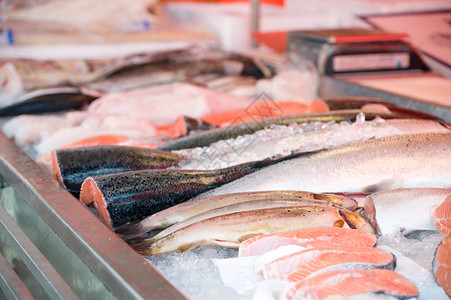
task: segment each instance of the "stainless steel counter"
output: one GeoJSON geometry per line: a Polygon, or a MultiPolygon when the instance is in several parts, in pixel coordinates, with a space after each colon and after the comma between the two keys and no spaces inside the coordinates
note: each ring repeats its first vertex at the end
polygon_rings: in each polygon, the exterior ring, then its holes
{"type": "Polygon", "coordinates": [[[59,185],[52,177],[2,134],[0,134],[0,173],[3,184],[0,191],[0,298],[15,299],[184,299],[186,298],[176,289],[147,262],[99,220],[93,213],[59,185]]]}
{"type": "Polygon", "coordinates": [[[345,96],[372,97],[382,99],[399,107],[427,113],[447,122],[451,122],[451,102],[449,107],[430,103],[417,99],[376,89],[363,86],[334,77],[324,76],[321,81],[319,93],[322,98],[345,96]]]}

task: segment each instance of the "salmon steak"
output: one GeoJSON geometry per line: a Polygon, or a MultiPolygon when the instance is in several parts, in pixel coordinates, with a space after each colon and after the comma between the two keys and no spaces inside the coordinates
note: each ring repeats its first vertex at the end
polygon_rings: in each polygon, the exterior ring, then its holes
{"type": "Polygon", "coordinates": [[[451,236],[445,236],[447,237],[442,237],[441,242],[436,251],[433,262],[433,270],[434,276],[438,284],[443,288],[447,295],[451,298],[451,236]]]}
{"type": "Polygon", "coordinates": [[[361,230],[337,227],[316,227],[314,228],[306,228],[290,231],[281,232],[254,237],[242,242],[239,248],[239,256],[248,256],[261,255],[269,251],[277,249],[281,246],[290,245],[297,245],[309,248],[330,247],[373,247],[378,240],[374,234],[361,230]]]}
{"type": "Polygon", "coordinates": [[[265,279],[279,279],[285,281],[295,282],[316,274],[320,272],[332,271],[353,268],[361,268],[366,269],[377,268],[394,269],[396,264],[396,260],[394,255],[381,249],[372,247],[346,247],[342,249],[333,248],[323,249],[316,249],[318,248],[304,250],[282,257],[263,266],[263,272],[265,279]]]}
{"type": "Polygon", "coordinates": [[[391,270],[381,269],[377,269],[363,270],[355,269],[353,270],[333,271],[320,274],[307,279],[296,282],[294,285],[286,289],[285,294],[286,299],[299,299],[320,300],[330,296],[349,296],[370,293],[378,293],[385,294],[399,298],[406,299],[417,296],[419,292],[418,288],[411,282],[403,276],[391,270]]]}

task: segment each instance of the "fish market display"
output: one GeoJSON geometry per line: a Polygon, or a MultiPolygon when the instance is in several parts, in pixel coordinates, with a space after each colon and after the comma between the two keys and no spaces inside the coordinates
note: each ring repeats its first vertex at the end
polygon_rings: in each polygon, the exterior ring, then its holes
{"type": "Polygon", "coordinates": [[[292,203],[295,199],[302,202],[309,203],[329,203],[353,210],[357,208],[357,203],[354,199],[332,195],[316,194],[300,191],[267,191],[263,192],[235,193],[210,197],[193,199],[187,201],[158,212],[135,224],[131,224],[115,232],[131,237],[137,236],[153,230],[162,229],[191,218],[195,216],[218,208],[231,206],[232,205],[247,202],[258,201],[258,200],[267,202],[288,200],[292,203]]]}
{"type": "Polygon", "coordinates": [[[116,227],[128,222],[139,221],[152,214],[169,207],[185,201],[201,193],[236,179],[273,163],[290,158],[288,157],[274,157],[263,160],[233,166],[228,168],[212,170],[189,170],[173,169],[133,171],[92,177],[88,177],[83,183],[81,188],[80,199],[84,204],[94,204],[102,220],[110,227],[116,227]]]}
{"type": "Polygon", "coordinates": [[[67,149],[62,149],[54,151],[53,166],[53,175],[68,191],[78,194],[84,180],[88,177],[145,169],[164,169],[177,163],[181,159],[178,155],[158,150],[121,146],[94,146],[90,147],[82,147],[67,149]]]}
{"type": "Polygon", "coordinates": [[[318,193],[331,192],[329,193],[346,192],[353,193],[377,191],[383,189],[391,189],[421,187],[429,187],[446,188],[451,186],[451,157],[448,152],[451,147],[451,133],[427,133],[396,136],[377,139],[321,151],[310,153],[270,166],[206,193],[199,195],[201,197],[237,192],[273,190],[303,190],[318,193]]]}
{"type": "Polygon", "coordinates": [[[287,290],[285,295],[287,299],[305,299],[320,300],[332,295],[341,295],[348,296],[369,293],[382,293],[408,299],[417,296],[419,292],[417,287],[403,276],[391,270],[377,269],[372,269],[368,270],[355,270],[328,272],[298,282],[292,287],[287,290]]]}
{"type": "Polygon", "coordinates": [[[447,202],[451,202],[451,189],[425,188],[408,189],[390,190],[377,192],[370,195],[365,199],[364,206],[364,214],[371,222],[376,229],[383,235],[393,235],[400,233],[407,234],[417,230],[432,230],[450,228],[445,224],[450,218],[449,213],[451,210],[448,205],[448,209],[445,208],[447,202]],[[443,209],[440,205],[444,205],[443,209]]]}
{"type": "Polygon", "coordinates": [[[352,228],[359,228],[352,230],[366,232],[373,232],[372,227],[363,218],[344,209],[334,207],[318,206],[295,206],[293,207],[285,207],[244,211],[217,216],[194,223],[173,232],[153,242],[150,246],[146,243],[134,245],[133,246],[139,253],[147,255],[152,255],[176,251],[183,252],[204,244],[212,244],[227,247],[239,247],[242,242],[252,237],[258,236],[275,232],[294,230],[296,229],[327,226],[341,228],[345,226],[352,228]]]}
{"type": "Polygon", "coordinates": [[[446,128],[432,120],[414,120],[405,119],[385,121],[379,118],[371,121],[365,121],[364,115],[360,115],[354,123],[342,122],[315,122],[293,123],[287,126],[283,125],[271,125],[264,129],[251,134],[242,135],[235,138],[221,140],[206,147],[180,150],[174,152],[186,158],[179,164],[184,169],[209,169],[226,167],[238,163],[261,159],[278,154],[285,155],[295,152],[305,152],[343,145],[353,142],[359,142],[375,138],[412,133],[437,132],[451,132],[446,128]]]}
{"type": "Polygon", "coordinates": [[[314,228],[307,228],[264,235],[251,238],[240,244],[239,251],[239,257],[261,255],[270,251],[286,245],[296,245],[311,248],[313,247],[318,248],[325,247],[334,248],[369,247],[376,245],[377,239],[375,235],[365,231],[345,228],[333,227],[318,227],[314,228]]]}
{"type": "Polygon", "coordinates": [[[436,251],[433,263],[433,270],[434,276],[438,284],[442,286],[448,296],[451,297],[451,237],[450,235],[442,237],[441,242],[439,246],[436,251]]]}

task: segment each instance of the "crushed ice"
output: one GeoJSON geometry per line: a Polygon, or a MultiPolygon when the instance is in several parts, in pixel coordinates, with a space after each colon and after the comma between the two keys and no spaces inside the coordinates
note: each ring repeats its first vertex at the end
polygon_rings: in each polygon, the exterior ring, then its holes
{"type": "MultiPolygon", "coordinates": [[[[233,300],[256,299],[248,294],[241,295],[231,288],[226,286],[222,280],[216,261],[231,258],[237,258],[239,250],[212,246],[203,246],[183,253],[171,253],[145,257],[161,274],[190,299],[222,299],[233,300]]],[[[443,291],[435,283],[432,278],[432,260],[442,235],[436,232],[432,234],[430,232],[408,237],[400,235],[383,237],[378,240],[378,247],[395,249],[404,255],[398,254],[398,266],[396,270],[403,271],[403,276],[413,273],[407,278],[414,280],[420,290],[420,300],[427,300],[428,295],[433,294],[437,300],[446,299],[446,294],[442,299],[443,291]],[[417,271],[411,271],[414,267],[417,271]]]]}
{"type": "Polygon", "coordinates": [[[258,160],[278,155],[288,155],[294,152],[304,152],[317,150],[370,139],[401,134],[400,130],[390,125],[382,119],[378,118],[371,121],[365,121],[365,115],[361,112],[357,117],[355,122],[351,123],[344,121],[338,123],[334,121],[326,122],[317,122],[293,123],[287,126],[283,125],[273,125],[252,134],[243,135],[236,138],[218,141],[206,147],[201,147],[180,150],[175,152],[185,158],[179,166],[185,169],[211,169],[222,168],[241,163],[258,160]]]}

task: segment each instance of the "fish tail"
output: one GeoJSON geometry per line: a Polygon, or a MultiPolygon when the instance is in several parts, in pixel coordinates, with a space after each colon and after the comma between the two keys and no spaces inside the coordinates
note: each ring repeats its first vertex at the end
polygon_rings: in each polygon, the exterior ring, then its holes
{"type": "Polygon", "coordinates": [[[141,254],[143,253],[147,253],[149,252],[148,248],[157,240],[152,237],[148,238],[140,237],[136,237],[132,239],[126,241],[134,250],[141,254]]]}
{"type": "Polygon", "coordinates": [[[127,240],[140,236],[153,229],[151,229],[147,230],[139,221],[138,223],[126,224],[123,225],[117,228],[115,228],[115,233],[119,235],[122,239],[127,240]]]}

